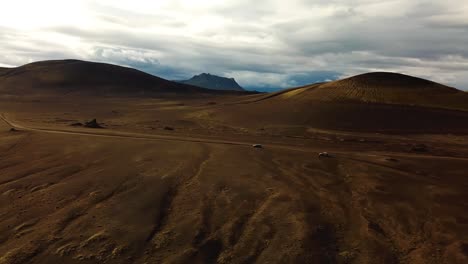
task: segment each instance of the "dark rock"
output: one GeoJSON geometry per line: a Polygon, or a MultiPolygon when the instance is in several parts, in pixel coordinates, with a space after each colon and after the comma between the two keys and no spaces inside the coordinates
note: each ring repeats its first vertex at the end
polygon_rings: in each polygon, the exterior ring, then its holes
{"type": "Polygon", "coordinates": [[[98,120],[94,119],[88,122],[86,122],[84,126],[88,128],[104,128],[96,121],[98,120]]]}
{"type": "Polygon", "coordinates": [[[83,126],[83,124],[79,122],[70,124],[72,126],[83,126]]]}
{"type": "Polygon", "coordinates": [[[163,128],[165,129],[163,130],[167,130],[172,131],[174,130],[174,128],[167,126],[163,128]]]}

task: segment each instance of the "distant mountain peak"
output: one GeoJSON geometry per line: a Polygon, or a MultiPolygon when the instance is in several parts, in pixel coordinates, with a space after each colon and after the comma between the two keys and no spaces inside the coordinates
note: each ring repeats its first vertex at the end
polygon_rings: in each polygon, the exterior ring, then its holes
{"type": "Polygon", "coordinates": [[[218,90],[228,90],[241,91],[245,91],[235,80],[234,78],[230,78],[222,77],[208,73],[203,73],[194,76],[188,80],[179,81],[179,82],[196,86],[209,89],[218,90]]]}

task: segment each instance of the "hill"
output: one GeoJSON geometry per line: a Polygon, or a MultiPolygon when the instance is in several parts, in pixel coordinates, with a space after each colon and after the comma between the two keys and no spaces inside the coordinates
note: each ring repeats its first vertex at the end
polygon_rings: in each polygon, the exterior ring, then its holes
{"type": "Polygon", "coordinates": [[[427,131],[435,132],[463,130],[468,130],[468,93],[430,81],[401,74],[377,72],[364,74],[341,80],[295,88],[271,94],[253,96],[237,105],[232,105],[233,109],[218,110],[219,118],[247,126],[246,121],[252,127],[272,126],[313,128],[346,130],[416,132],[427,131]],[[248,120],[244,118],[247,114],[250,118],[248,120]]]}
{"type": "Polygon", "coordinates": [[[196,86],[208,89],[219,90],[245,91],[235,80],[234,78],[227,78],[209,74],[210,73],[201,73],[203,74],[193,76],[191,79],[187,80],[180,81],[178,82],[196,86]]]}
{"type": "Polygon", "coordinates": [[[110,64],[90,62],[75,60],[57,60],[53,61],[46,61],[36,62],[15,68],[9,69],[4,71],[0,70],[0,90],[4,93],[40,93],[53,91],[79,93],[87,93],[112,94],[116,93],[143,94],[159,93],[164,92],[176,93],[181,92],[195,92],[212,93],[212,91],[189,85],[172,82],[143,72],[135,69],[110,64]]]}
{"type": "Polygon", "coordinates": [[[449,109],[468,110],[468,95],[460,90],[427,80],[401,74],[381,72],[373,72],[360,75],[336,81],[325,83],[319,85],[315,84],[281,93],[281,98],[295,100],[316,100],[332,102],[352,102],[413,105],[449,109]]]}

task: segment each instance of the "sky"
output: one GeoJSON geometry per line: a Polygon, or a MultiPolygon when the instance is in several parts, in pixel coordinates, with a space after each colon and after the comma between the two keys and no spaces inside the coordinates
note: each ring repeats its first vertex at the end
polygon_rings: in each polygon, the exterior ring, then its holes
{"type": "Polygon", "coordinates": [[[397,72],[429,79],[468,91],[468,0],[279,0],[168,0],[164,1],[152,0],[81,0],[0,0],[0,66],[10,67],[22,65],[33,61],[70,58],[111,63],[132,67],[171,80],[187,79],[196,74],[206,72],[227,77],[234,77],[242,86],[252,89],[267,90],[298,86],[311,83],[332,80],[372,71],[384,71],[397,72]]]}

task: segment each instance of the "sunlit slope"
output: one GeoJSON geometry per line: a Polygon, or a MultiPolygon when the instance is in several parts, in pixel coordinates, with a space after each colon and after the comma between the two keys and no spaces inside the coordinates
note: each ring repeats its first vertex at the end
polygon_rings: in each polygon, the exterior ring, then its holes
{"type": "Polygon", "coordinates": [[[279,99],[288,99],[302,101],[314,101],[316,100],[334,102],[358,102],[369,103],[392,104],[432,107],[449,109],[468,110],[468,94],[454,88],[430,81],[418,78],[396,73],[374,72],[376,73],[368,73],[332,82],[295,89],[280,95],[279,99]]]}
{"type": "Polygon", "coordinates": [[[400,74],[388,73],[369,73],[337,81],[306,86],[265,95],[252,96],[247,100],[226,109],[220,109],[213,113],[213,117],[219,120],[224,120],[248,127],[295,127],[363,131],[434,132],[441,133],[468,131],[468,94],[459,90],[426,80],[400,74]]]}

